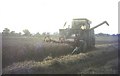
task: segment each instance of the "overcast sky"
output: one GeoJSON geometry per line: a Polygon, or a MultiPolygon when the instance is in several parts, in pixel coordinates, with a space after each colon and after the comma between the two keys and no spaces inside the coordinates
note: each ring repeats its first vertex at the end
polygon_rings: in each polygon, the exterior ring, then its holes
{"type": "Polygon", "coordinates": [[[74,18],[86,18],[92,21],[91,27],[92,27],[106,20],[111,25],[109,26],[108,26],[105,24],[96,29],[95,28],[95,33],[100,33],[117,34],[118,32],[118,1],[120,0],[0,0],[0,32],[2,32],[4,28],[8,28],[13,31],[18,32],[22,32],[23,29],[30,29],[28,30],[32,33],[41,32],[39,33],[45,32],[49,32],[53,33],[54,32],[58,32],[59,29],[62,28],[66,20],[67,20],[69,25],[70,21],[71,20],[74,18]]]}

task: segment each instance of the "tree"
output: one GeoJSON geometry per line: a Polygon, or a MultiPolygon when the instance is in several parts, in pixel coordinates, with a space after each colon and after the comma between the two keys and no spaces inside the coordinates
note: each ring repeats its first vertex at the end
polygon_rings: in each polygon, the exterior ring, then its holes
{"type": "Polygon", "coordinates": [[[15,34],[15,31],[12,31],[9,33],[14,34],[15,34]]]}
{"type": "Polygon", "coordinates": [[[46,35],[50,35],[49,31],[48,33],[47,31],[46,35]]]}
{"type": "Polygon", "coordinates": [[[98,33],[99,36],[104,36],[104,34],[102,33],[98,33]]]}
{"type": "Polygon", "coordinates": [[[15,34],[15,31],[13,31],[9,32],[13,35],[15,34]]]}
{"type": "Polygon", "coordinates": [[[27,36],[31,36],[31,34],[28,29],[24,29],[26,30],[23,30],[24,35],[27,36]]]}
{"type": "Polygon", "coordinates": [[[7,35],[11,32],[10,31],[8,28],[4,28],[3,32],[1,32],[5,35],[7,35]]]}
{"type": "Polygon", "coordinates": [[[40,33],[38,32],[33,36],[40,36],[40,33]]]}
{"type": "Polygon", "coordinates": [[[42,35],[45,36],[46,34],[46,32],[43,32],[42,35]]]}
{"type": "Polygon", "coordinates": [[[21,36],[21,32],[19,32],[18,35],[21,36]]]}
{"type": "Polygon", "coordinates": [[[60,34],[58,32],[54,32],[54,33],[52,34],[56,36],[60,34]]]}
{"type": "Polygon", "coordinates": [[[10,34],[10,36],[16,36],[16,35],[15,31],[11,31],[10,34]]]}

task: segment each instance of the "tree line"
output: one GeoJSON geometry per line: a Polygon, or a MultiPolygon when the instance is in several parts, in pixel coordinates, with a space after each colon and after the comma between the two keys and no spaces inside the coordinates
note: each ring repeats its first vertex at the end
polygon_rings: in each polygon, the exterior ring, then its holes
{"type": "MultiPolygon", "coordinates": [[[[51,35],[55,35],[56,36],[60,34],[57,32],[56,32],[52,34],[51,34],[48,32],[44,32],[41,34],[38,32],[34,34],[31,33],[28,29],[24,29],[22,32],[24,33],[22,34],[21,32],[17,33],[14,31],[10,31],[10,29],[6,28],[5,27],[2,33],[2,36],[40,36],[51,35]]],[[[110,34],[98,33],[99,34],[95,34],[95,36],[111,36],[110,34]]],[[[118,36],[120,35],[120,34],[112,34],[112,36],[118,36]]]]}
{"type": "MultiPolygon", "coordinates": [[[[38,32],[34,34],[31,33],[28,29],[24,29],[22,32],[24,33],[22,34],[21,32],[17,33],[14,31],[9,30],[11,29],[5,28],[4,29],[2,32],[2,35],[5,36],[37,36],[50,35],[50,33],[48,32],[44,32],[41,34],[38,32]]],[[[51,35],[58,35],[58,33],[56,32],[51,35]]]]}

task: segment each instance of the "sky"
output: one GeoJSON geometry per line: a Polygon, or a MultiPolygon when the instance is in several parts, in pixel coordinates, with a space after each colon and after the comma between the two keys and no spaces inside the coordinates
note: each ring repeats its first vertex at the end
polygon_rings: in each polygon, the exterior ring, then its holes
{"type": "Polygon", "coordinates": [[[24,29],[28,29],[31,33],[35,33],[40,32],[40,33],[44,32],[48,32],[52,33],[55,32],[59,32],[59,29],[62,29],[65,22],[67,21],[67,25],[70,24],[72,19],[75,18],[86,18],[92,21],[91,27],[93,27],[98,24],[104,21],[106,21],[108,22],[110,26],[108,26],[105,24],[95,29],[95,33],[97,34],[98,33],[117,34],[118,32],[118,0],[0,0],[0,32],[2,32],[4,28],[8,28],[12,31],[14,31],[18,33],[23,31],[24,29]]]}

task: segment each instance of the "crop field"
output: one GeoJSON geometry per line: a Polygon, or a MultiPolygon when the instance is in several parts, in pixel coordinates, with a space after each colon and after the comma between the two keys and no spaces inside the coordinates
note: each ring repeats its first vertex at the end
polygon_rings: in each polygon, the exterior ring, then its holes
{"type": "Polygon", "coordinates": [[[2,40],[2,62],[3,74],[117,74],[118,72],[118,37],[116,36],[97,36],[96,39],[96,43],[95,48],[91,50],[86,50],[88,51],[83,53],[71,55],[73,54],[71,54],[74,48],[71,46],[67,44],[61,43],[49,43],[43,42],[43,38],[33,37],[25,37],[15,38],[3,37],[2,40]]]}

